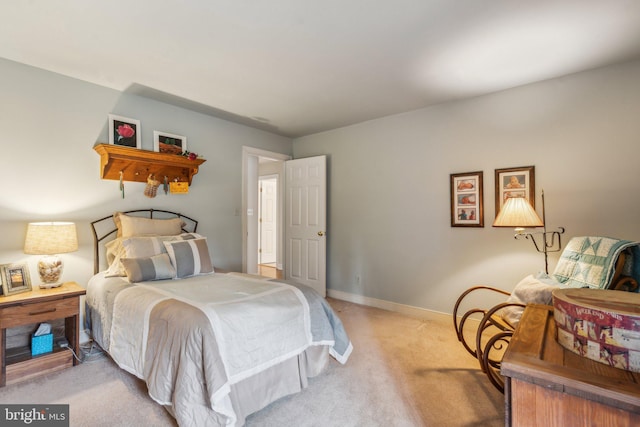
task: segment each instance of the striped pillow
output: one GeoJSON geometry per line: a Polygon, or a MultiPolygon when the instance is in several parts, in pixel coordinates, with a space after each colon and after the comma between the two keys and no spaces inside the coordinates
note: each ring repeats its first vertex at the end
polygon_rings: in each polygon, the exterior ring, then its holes
{"type": "Polygon", "coordinates": [[[163,242],[169,256],[173,265],[176,270],[176,278],[182,278],[197,275],[213,273],[214,271],[209,252],[206,238],[200,238],[183,241],[167,241],[163,242]]]}
{"type": "Polygon", "coordinates": [[[193,239],[202,237],[201,235],[193,233],[184,233],[179,235],[173,236],[134,237],[128,238],[122,240],[122,244],[127,258],[132,258],[149,257],[167,252],[163,244],[164,241],[177,241],[193,239]]]}
{"type": "Polygon", "coordinates": [[[144,281],[160,280],[165,279],[172,279],[176,276],[176,271],[172,264],[168,255],[166,253],[144,258],[121,258],[121,263],[125,270],[127,278],[133,283],[144,281]]]}
{"type": "Polygon", "coordinates": [[[196,233],[183,233],[183,234],[172,236],[157,236],[133,237],[124,239],[118,238],[106,244],[108,256],[110,252],[113,259],[105,275],[107,277],[126,276],[126,272],[120,261],[123,258],[147,258],[167,252],[163,244],[164,241],[174,241],[202,238],[202,236],[196,233]]]}

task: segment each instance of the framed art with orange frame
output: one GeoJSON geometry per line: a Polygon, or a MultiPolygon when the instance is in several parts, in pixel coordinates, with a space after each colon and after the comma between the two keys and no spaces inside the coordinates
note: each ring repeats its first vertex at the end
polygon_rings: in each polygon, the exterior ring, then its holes
{"type": "Polygon", "coordinates": [[[451,227],[484,227],[483,198],[483,171],[463,173],[450,174],[451,206],[451,227]]]}
{"type": "Polygon", "coordinates": [[[499,169],[495,169],[495,216],[497,216],[507,199],[514,197],[521,197],[526,198],[535,210],[535,166],[520,167],[499,169]]]}

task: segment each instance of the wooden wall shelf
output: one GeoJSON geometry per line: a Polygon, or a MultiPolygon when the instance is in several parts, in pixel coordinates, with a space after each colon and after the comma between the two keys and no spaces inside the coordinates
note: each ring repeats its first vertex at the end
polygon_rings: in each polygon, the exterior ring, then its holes
{"type": "Polygon", "coordinates": [[[120,180],[120,172],[122,171],[124,181],[146,183],[151,173],[157,181],[163,182],[165,176],[171,181],[187,182],[191,185],[193,176],[198,173],[199,166],[207,160],[199,158],[192,160],[178,155],[149,151],[109,144],[98,144],[93,148],[100,156],[100,175],[102,179],[120,180]]]}

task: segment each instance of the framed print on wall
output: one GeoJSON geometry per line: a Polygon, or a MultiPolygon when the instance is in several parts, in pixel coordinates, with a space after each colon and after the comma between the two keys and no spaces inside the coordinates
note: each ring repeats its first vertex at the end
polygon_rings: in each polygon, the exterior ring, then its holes
{"type": "Polygon", "coordinates": [[[476,172],[450,174],[451,208],[451,227],[484,227],[483,202],[483,171],[476,172]]]}
{"type": "Polygon", "coordinates": [[[535,210],[535,166],[522,167],[499,169],[495,169],[495,216],[497,216],[507,199],[514,197],[521,197],[526,198],[535,210]]]}
{"type": "Polygon", "coordinates": [[[6,264],[1,266],[0,267],[0,273],[2,276],[2,284],[4,296],[12,295],[18,293],[31,291],[32,290],[28,266],[27,264],[6,264]]]}
{"type": "Polygon", "coordinates": [[[139,120],[124,117],[111,114],[109,114],[109,144],[124,146],[134,148],[141,149],[141,128],[139,120]]]}
{"type": "Polygon", "coordinates": [[[177,135],[165,132],[158,131],[154,131],[154,151],[164,153],[176,154],[179,155],[187,150],[187,140],[186,136],[177,135]]]}

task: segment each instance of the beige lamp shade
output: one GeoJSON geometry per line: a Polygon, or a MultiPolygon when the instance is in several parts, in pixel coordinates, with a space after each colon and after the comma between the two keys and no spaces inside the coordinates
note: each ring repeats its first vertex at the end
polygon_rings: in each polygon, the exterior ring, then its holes
{"type": "Polygon", "coordinates": [[[43,283],[39,287],[44,288],[56,287],[62,284],[59,281],[64,266],[62,261],[56,254],[71,252],[78,250],[77,234],[75,224],[71,222],[38,222],[36,223],[29,223],[25,240],[24,253],[28,254],[45,255],[38,263],[38,272],[43,283]]]}
{"type": "Polygon", "coordinates": [[[76,251],[78,248],[77,236],[75,223],[69,222],[36,222],[34,223],[29,223],[25,240],[24,250],[24,254],[51,255],[76,251]]]}
{"type": "Polygon", "coordinates": [[[515,227],[519,228],[534,227],[541,227],[545,225],[526,198],[508,198],[500,211],[493,224],[494,227],[515,227]]]}

